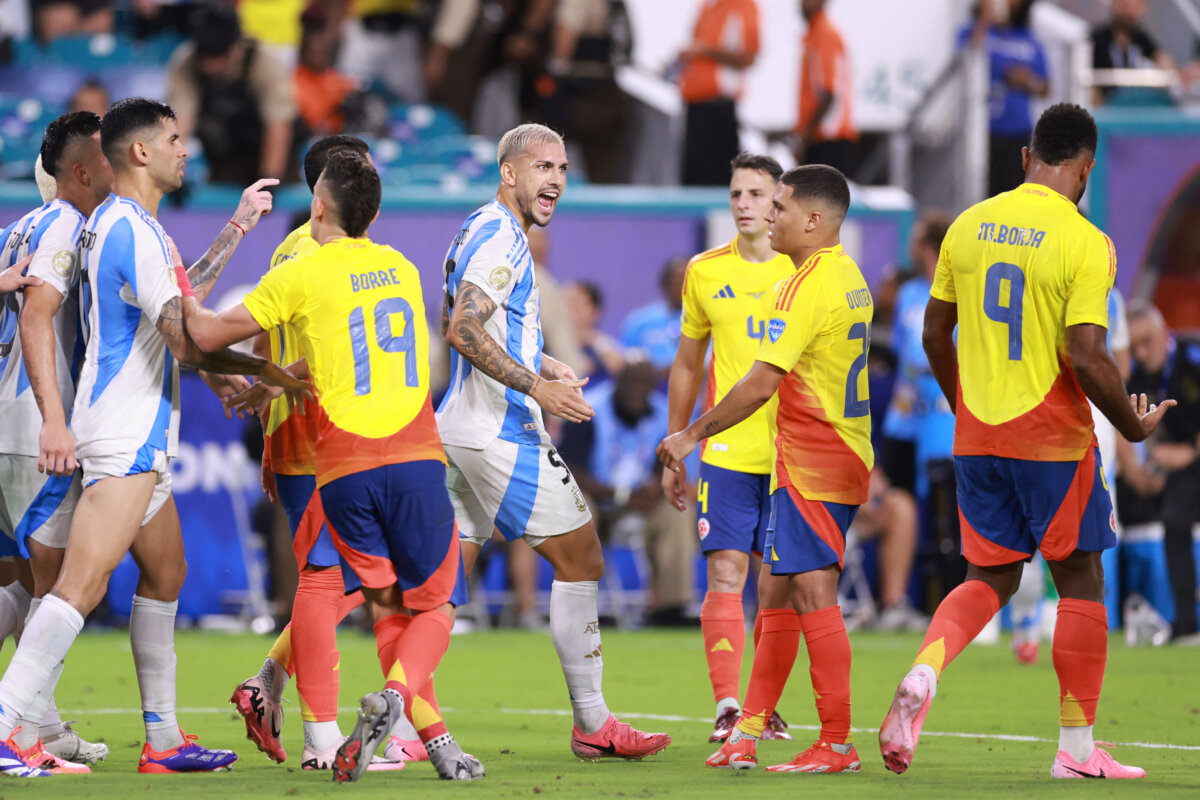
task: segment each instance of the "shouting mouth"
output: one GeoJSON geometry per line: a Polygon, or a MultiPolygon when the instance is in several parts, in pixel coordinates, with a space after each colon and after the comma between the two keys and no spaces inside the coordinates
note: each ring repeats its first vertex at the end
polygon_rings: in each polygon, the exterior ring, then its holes
{"type": "Polygon", "coordinates": [[[551,214],[555,207],[560,194],[557,190],[548,190],[538,194],[536,202],[539,210],[546,214],[551,214]]]}

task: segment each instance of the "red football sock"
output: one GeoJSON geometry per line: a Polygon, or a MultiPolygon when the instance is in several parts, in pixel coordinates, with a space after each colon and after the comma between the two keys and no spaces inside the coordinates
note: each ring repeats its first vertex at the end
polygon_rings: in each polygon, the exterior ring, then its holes
{"type": "Polygon", "coordinates": [[[715,701],[731,698],[737,699],[740,695],[740,670],[745,645],[744,614],[740,593],[708,591],[701,607],[700,618],[709,675],[715,701]]]}
{"type": "Polygon", "coordinates": [[[760,606],[756,613],[753,634],[753,643],[756,650],[758,648],[762,633],[763,610],[760,606]]]}
{"type": "Polygon", "coordinates": [[[1052,650],[1053,663],[1060,682],[1060,725],[1064,727],[1079,727],[1093,725],[1104,676],[1107,652],[1107,614],[1104,604],[1077,599],[1064,598],[1059,600],[1052,650]]]}
{"type": "Polygon", "coordinates": [[[925,664],[932,668],[940,680],[942,670],[978,635],[999,609],[1000,601],[994,590],[985,582],[978,580],[968,580],[957,587],[940,603],[931,622],[914,665],[925,664]]]}
{"type": "Polygon", "coordinates": [[[291,637],[297,689],[302,702],[302,717],[308,721],[331,721],[337,718],[339,679],[337,667],[339,656],[336,646],[336,628],[338,611],[344,594],[344,585],[340,569],[313,570],[305,569],[300,572],[293,610],[292,632],[291,637]]]}
{"type": "Polygon", "coordinates": [[[820,739],[833,744],[847,744],[851,742],[851,692],[850,685],[851,649],[840,606],[834,605],[799,616],[810,661],[810,673],[818,716],[821,722],[820,739]]]}
{"type": "Polygon", "coordinates": [[[755,651],[752,670],[741,717],[737,726],[742,732],[759,738],[769,718],[776,706],[788,679],[797,654],[801,635],[800,615],[791,609],[766,609],[761,612],[762,620],[762,635],[755,651]]]}
{"type": "MultiPolygon", "coordinates": [[[[434,679],[432,675],[416,694],[415,700],[406,705],[406,714],[416,730],[422,742],[426,742],[447,732],[436,697],[434,686],[434,679]]],[[[403,614],[388,618],[384,621],[390,623],[382,629],[376,625],[377,645],[380,654],[394,652],[396,644],[411,624],[413,617],[403,614]]],[[[389,668],[385,666],[385,674],[389,668]]]]}
{"type": "Polygon", "coordinates": [[[375,622],[375,629],[380,660],[386,679],[385,687],[399,692],[405,700],[406,708],[412,707],[416,691],[426,684],[448,648],[452,621],[449,615],[439,611],[417,613],[410,621],[405,614],[392,615],[375,622]]]}
{"type": "Polygon", "coordinates": [[[344,586],[343,588],[343,595],[338,607],[337,614],[337,621],[339,624],[355,609],[364,604],[365,598],[361,592],[357,591],[350,594],[344,594],[344,586]]]}

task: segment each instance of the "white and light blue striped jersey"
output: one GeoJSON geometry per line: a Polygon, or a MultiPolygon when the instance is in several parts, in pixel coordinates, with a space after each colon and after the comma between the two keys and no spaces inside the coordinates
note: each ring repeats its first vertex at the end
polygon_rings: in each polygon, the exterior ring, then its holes
{"type": "MultiPolygon", "coordinates": [[[[469,215],[450,247],[445,261],[445,291],[452,307],[464,280],[478,287],[497,304],[497,310],[484,325],[484,331],[506,351],[509,356],[536,374],[540,373],[544,340],[540,325],[540,296],[525,230],[508,208],[496,200],[469,215]]],[[[437,411],[438,429],[445,444],[481,449],[498,437],[509,442],[539,444],[543,423],[541,409],[530,397],[504,385],[477,370],[455,350],[451,349],[450,385],[437,411]]]]}
{"type": "Polygon", "coordinates": [[[156,326],[164,303],[180,295],[165,233],[153,216],[132,199],[110,194],[88,219],[83,236],[82,260],[89,284],[91,305],[88,315],[88,337],[85,360],[79,381],[71,425],[79,458],[86,464],[89,458],[117,459],[127,475],[150,470],[157,450],[174,456],[178,433],[178,368],[156,326]]]}
{"type": "MultiPolygon", "coordinates": [[[[77,287],[79,276],[78,245],[86,217],[68,201],[53,199],[23,217],[5,230],[0,245],[0,269],[6,269],[33,252],[34,257],[26,270],[27,275],[39,277],[62,295],[62,301],[53,321],[53,329],[56,339],[56,377],[65,412],[68,418],[74,399],[76,378],[83,355],[77,287]]],[[[31,389],[22,351],[17,319],[23,304],[23,293],[13,292],[3,298],[3,308],[0,312],[0,420],[0,453],[38,457],[42,418],[31,389]]]]}

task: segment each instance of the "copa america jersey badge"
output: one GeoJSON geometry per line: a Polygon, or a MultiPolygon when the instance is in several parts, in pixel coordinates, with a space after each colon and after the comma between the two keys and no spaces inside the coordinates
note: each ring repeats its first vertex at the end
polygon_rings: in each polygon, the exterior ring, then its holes
{"type": "Polygon", "coordinates": [[[782,335],[786,327],[786,323],[783,319],[774,318],[769,321],[767,329],[768,336],[771,342],[775,344],[782,335]]]}

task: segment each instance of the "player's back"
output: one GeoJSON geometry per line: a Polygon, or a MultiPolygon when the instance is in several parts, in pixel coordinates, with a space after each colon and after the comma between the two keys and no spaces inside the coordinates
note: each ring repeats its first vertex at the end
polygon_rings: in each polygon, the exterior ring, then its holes
{"type": "Polygon", "coordinates": [[[288,320],[298,339],[320,401],[319,429],[316,452],[318,485],[323,485],[341,476],[388,464],[430,459],[444,460],[430,401],[429,374],[429,335],[417,269],[395,249],[366,240],[345,238],[330,242],[313,253],[275,267],[243,302],[258,320],[271,314],[288,320]]]}
{"type": "Polygon", "coordinates": [[[172,455],[177,443],[178,399],[178,370],[156,326],[162,306],[179,294],[165,231],[147,211],[131,199],[111,194],[95,209],[82,234],[81,257],[89,288],[88,341],[70,426],[81,457],[141,457],[157,450],[172,455]]]}
{"type": "MultiPolygon", "coordinates": [[[[796,271],[791,259],[781,254],[764,263],[751,263],[742,257],[738,248],[739,238],[726,244],[699,254],[690,261],[684,284],[681,330],[684,335],[698,339],[711,335],[712,351],[705,410],[711,409],[751,368],[766,331],[766,320],[770,313],[777,285],[796,271]]],[[[742,472],[765,474],[771,471],[773,451],[770,438],[768,417],[775,412],[772,404],[768,404],[737,425],[707,440],[703,454],[704,461],[715,466],[742,472]]]]}
{"type": "MultiPolygon", "coordinates": [[[[445,264],[445,294],[452,307],[457,302],[464,280],[481,289],[496,306],[496,310],[483,325],[484,332],[512,358],[535,374],[541,373],[543,341],[539,320],[540,298],[527,237],[513,213],[495,200],[469,216],[448,251],[445,264]]],[[[446,444],[481,449],[498,437],[512,442],[538,444],[543,426],[541,409],[531,398],[508,387],[476,369],[452,347],[449,388],[438,410],[438,424],[446,444]]]]}
{"type": "Polygon", "coordinates": [[[957,304],[960,389],[954,448],[955,455],[990,455],[1048,461],[1072,461],[1081,458],[1093,441],[1091,411],[1069,365],[1066,350],[1066,328],[1085,322],[1107,327],[1107,297],[1115,275],[1115,255],[1111,241],[1080,214],[1073,202],[1038,184],[1026,184],[969,208],[953,223],[944,242],[931,296],[957,304]]]}

